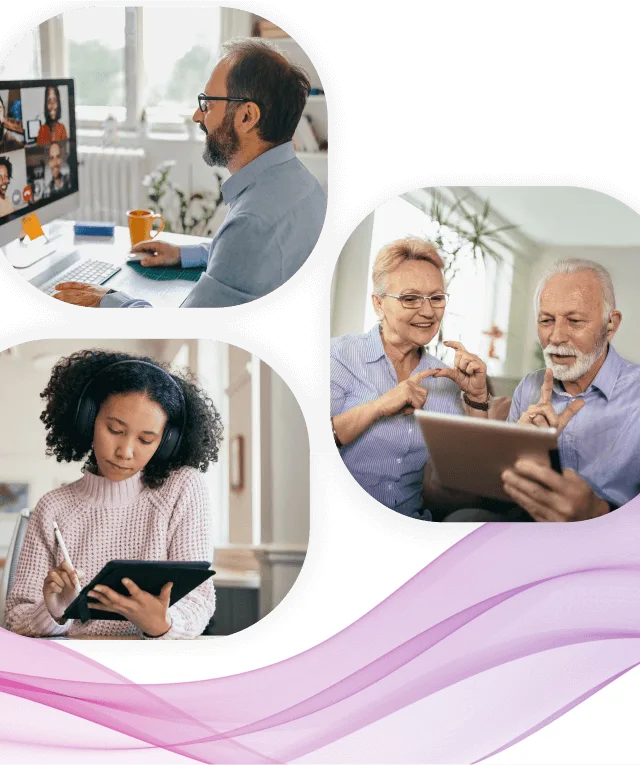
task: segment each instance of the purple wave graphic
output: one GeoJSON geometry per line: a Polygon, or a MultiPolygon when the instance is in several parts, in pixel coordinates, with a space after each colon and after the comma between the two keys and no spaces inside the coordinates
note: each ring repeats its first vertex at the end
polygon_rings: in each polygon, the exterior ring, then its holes
{"type": "Polygon", "coordinates": [[[243,763],[301,763],[476,762],[503,750],[539,730],[640,662],[640,499],[601,519],[576,524],[497,524],[481,526],[448,550],[370,612],[337,635],[310,650],[269,667],[229,677],[179,684],[138,685],[57,643],[26,639],[0,630],[0,743],[29,747],[40,746],[44,763],[63,750],[80,753],[85,762],[144,762],[161,751],[166,762],[243,763]],[[56,711],[77,716],[79,728],[60,725],[52,739],[41,732],[56,711]],[[28,703],[33,728],[23,734],[10,713],[21,706],[28,703]],[[95,730],[104,735],[97,744],[95,730]]]}

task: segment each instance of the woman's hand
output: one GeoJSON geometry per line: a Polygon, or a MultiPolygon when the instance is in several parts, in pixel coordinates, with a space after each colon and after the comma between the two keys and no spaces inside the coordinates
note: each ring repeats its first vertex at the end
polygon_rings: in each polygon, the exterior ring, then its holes
{"type": "Polygon", "coordinates": [[[519,418],[518,423],[524,425],[532,425],[557,429],[558,435],[571,419],[585,404],[584,399],[580,398],[570,402],[561,415],[557,414],[551,404],[553,384],[553,374],[551,369],[546,369],[538,403],[529,407],[519,418]]]}
{"type": "Polygon", "coordinates": [[[421,409],[425,404],[427,397],[427,390],[419,384],[427,377],[435,375],[436,370],[431,369],[416,373],[380,397],[376,401],[379,417],[389,417],[400,413],[406,415],[413,413],[415,409],[421,409]]]}
{"type": "Polygon", "coordinates": [[[447,377],[454,381],[459,387],[472,400],[484,403],[488,401],[487,378],[487,370],[486,365],[478,356],[468,352],[462,343],[453,341],[446,341],[443,345],[456,350],[453,369],[442,368],[437,371],[436,377],[447,377]]]}
{"type": "Polygon", "coordinates": [[[333,416],[331,420],[335,436],[339,442],[339,446],[345,446],[354,441],[370,427],[382,418],[390,417],[399,414],[408,415],[423,407],[427,398],[427,390],[419,384],[428,376],[435,376],[437,370],[431,369],[416,373],[376,399],[354,407],[346,412],[333,416]]]}
{"type": "Polygon", "coordinates": [[[63,561],[59,566],[49,571],[43,583],[43,594],[44,602],[50,614],[55,620],[59,621],[67,607],[74,601],[80,589],[80,584],[84,576],[83,572],[72,568],[69,564],[63,561]]]}
{"type": "Polygon", "coordinates": [[[148,636],[159,637],[168,631],[171,626],[171,619],[168,613],[170,601],[170,595],[173,583],[166,583],[157,597],[140,589],[131,579],[125,578],[121,581],[131,595],[129,597],[121,595],[109,587],[102,585],[97,585],[93,590],[89,591],[88,596],[95,599],[98,603],[88,603],[91,610],[114,612],[123,616],[148,636]]]}

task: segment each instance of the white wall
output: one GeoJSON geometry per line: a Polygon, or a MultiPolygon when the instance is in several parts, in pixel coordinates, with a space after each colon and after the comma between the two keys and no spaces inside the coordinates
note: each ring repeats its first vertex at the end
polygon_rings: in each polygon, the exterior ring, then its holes
{"type": "Polygon", "coordinates": [[[270,370],[270,439],[263,447],[270,450],[271,492],[271,518],[270,529],[262,529],[262,542],[307,544],[309,533],[309,517],[310,495],[309,469],[310,455],[306,423],[294,395],[278,374],[270,370]]]}
{"type": "Polygon", "coordinates": [[[332,286],[331,325],[331,336],[336,337],[349,333],[361,333],[364,324],[366,304],[370,299],[367,293],[369,281],[369,269],[374,213],[371,213],[358,225],[344,245],[334,271],[332,286]]]}
{"type": "MultiPolygon", "coordinates": [[[[527,294],[522,304],[523,315],[528,315],[527,348],[531,349],[530,361],[537,341],[537,335],[532,303],[536,285],[543,272],[558,260],[568,258],[585,258],[596,261],[608,269],[611,275],[616,293],[617,307],[621,310],[623,318],[621,326],[613,342],[618,353],[626,359],[635,363],[640,363],[640,347],[637,342],[640,331],[640,304],[638,300],[638,287],[640,283],[640,247],[590,247],[584,246],[568,247],[542,247],[540,257],[532,266],[527,294]]],[[[529,368],[523,372],[531,371],[534,367],[531,360],[529,368]]]]}

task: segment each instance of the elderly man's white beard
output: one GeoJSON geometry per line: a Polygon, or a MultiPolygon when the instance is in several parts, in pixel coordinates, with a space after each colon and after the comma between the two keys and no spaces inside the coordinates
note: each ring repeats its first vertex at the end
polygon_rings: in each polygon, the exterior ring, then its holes
{"type": "Polygon", "coordinates": [[[569,344],[554,345],[549,343],[543,350],[544,359],[547,367],[551,369],[555,379],[561,381],[574,382],[586,374],[591,368],[605,353],[607,346],[606,331],[598,341],[593,351],[588,353],[582,353],[569,344]],[[556,364],[550,359],[552,355],[574,356],[575,360],[572,364],[556,364]]]}

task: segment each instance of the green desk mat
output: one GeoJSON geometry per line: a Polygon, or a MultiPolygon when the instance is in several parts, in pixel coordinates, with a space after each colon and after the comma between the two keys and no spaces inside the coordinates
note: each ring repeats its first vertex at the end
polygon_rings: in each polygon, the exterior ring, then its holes
{"type": "Polygon", "coordinates": [[[134,262],[127,265],[141,275],[152,280],[157,281],[184,280],[192,282],[197,282],[204,271],[206,267],[187,268],[175,267],[171,266],[165,267],[144,267],[140,264],[134,262]]]}

